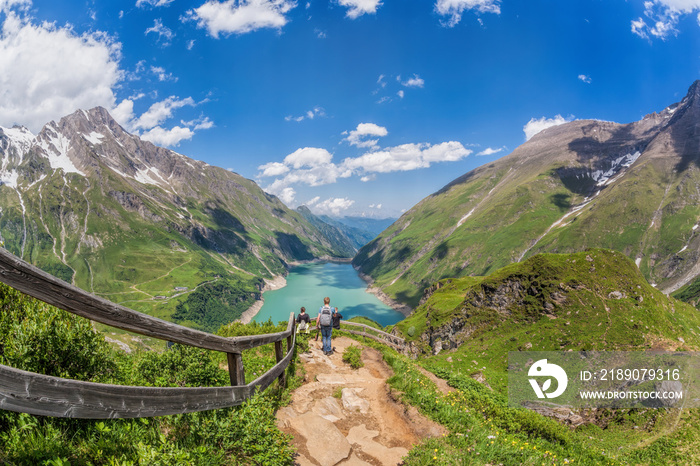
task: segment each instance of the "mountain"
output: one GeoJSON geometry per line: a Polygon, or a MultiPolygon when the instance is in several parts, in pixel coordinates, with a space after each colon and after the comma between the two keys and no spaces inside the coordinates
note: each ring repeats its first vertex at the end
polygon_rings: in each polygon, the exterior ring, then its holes
{"type": "Polygon", "coordinates": [[[348,257],[349,250],[340,250],[316,227],[271,195],[264,193],[252,180],[154,145],[126,132],[102,107],[80,111],[44,126],[37,136],[22,127],[0,128],[0,235],[5,248],[20,257],[65,280],[108,299],[169,319],[178,305],[180,319],[196,326],[205,323],[206,304],[214,298],[224,321],[232,320],[259,296],[265,280],[284,273],[289,262],[325,257],[348,257]]]}
{"type": "Polygon", "coordinates": [[[341,217],[335,218],[324,215],[318,217],[325,222],[337,228],[345,234],[357,249],[362,247],[379,235],[379,233],[392,224],[397,219],[369,219],[361,217],[341,217]]]}
{"type": "Polygon", "coordinates": [[[336,218],[321,216],[324,221],[336,226],[348,236],[358,249],[365,245],[378,236],[384,230],[390,226],[396,219],[389,218],[383,219],[377,219],[362,217],[356,217],[348,216],[336,218]]]}
{"type": "Polygon", "coordinates": [[[351,251],[350,256],[354,256],[358,249],[364,246],[378,235],[382,231],[393,223],[396,219],[387,218],[385,219],[373,219],[361,217],[342,217],[336,218],[325,215],[314,215],[307,206],[302,205],[296,209],[300,214],[321,231],[330,241],[335,243],[340,250],[347,252],[351,251]]]}
{"type": "Polygon", "coordinates": [[[351,239],[346,235],[344,231],[335,224],[328,221],[329,219],[314,215],[307,207],[302,205],[295,210],[312,225],[316,228],[334,245],[335,249],[348,257],[352,257],[357,252],[357,248],[351,239]]]}
{"type": "Polygon", "coordinates": [[[351,228],[355,228],[359,230],[365,231],[373,235],[372,239],[377,236],[397,220],[394,218],[386,218],[380,219],[364,217],[348,216],[340,217],[336,219],[339,223],[343,224],[351,228]]]}
{"type": "Polygon", "coordinates": [[[445,350],[457,349],[458,353],[479,353],[488,348],[492,364],[487,366],[505,372],[508,351],[609,350],[638,350],[642,349],[687,350],[700,348],[700,314],[689,304],[671,298],[649,285],[636,265],[622,253],[601,249],[592,249],[574,254],[538,254],[522,262],[506,266],[485,277],[467,277],[441,280],[428,289],[421,304],[411,316],[395,325],[402,335],[409,339],[413,353],[433,355],[445,350]]]}
{"type": "Polygon", "coordinates": [[[375,281],[375,285],[397,300],[416,307],[426,287],[443,278],[485,274],[541,252],[571,253],[594,247],[608,248],[622,252],[633,260],[647,279],[665,292],[671,292],[694,282],[700,273],[700,237],[697,231],[700,219],[700,81],[696,81],[681,102],[629,124],[592,120],[579,120],[546,129],[503,158],[467,173],[421,201],[378,237],[359,251],[352,263],[375,281]]]}

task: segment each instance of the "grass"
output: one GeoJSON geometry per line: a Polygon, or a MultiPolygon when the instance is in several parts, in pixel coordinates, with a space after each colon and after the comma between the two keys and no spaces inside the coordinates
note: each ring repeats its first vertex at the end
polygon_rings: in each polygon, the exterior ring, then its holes
{"type": "Polygon", "coordinates": [[[343,361],[348,364],[354,369],[358,369],[364,366],[361,358],[362,354],[362,347],[353,345],[351,345],[345,349],[342,357],[343,361]]]}
{"type": "Polygon", "coordinates": [[[584,203],[584,196],[573,191],[572,179],[561,179],[557,170],[574,166],[570,155],[559,148],[550,148],[532,157],[527,164],[516,164],[516,157],[506,157],[488,166],[478,168],[434,194],[425,198],[379,236],[359,251],[353,263],[374,279],[376,284],[393,299],[417,307],[424,290],[437,281],[449,278],[486,275],[509,264],[542,252],[563,253],[579,252],[592,247],[616,250],[633,259],[642,258],[640,267],[646,279],[663,286],[687,271],[695,262],[693,247],[679,253],[694,233],[692,229],[700,217],[700,208],[694,200],[700,176],[697,171],[674,172],[661,159],[639,160],[616,184],[605,187],[585,207],[557,226],[553,225],[575,206],[584,203]],[[470,212],[461,227],[456,225],[470,212]],[[507,176],[509,183],[501,183],[507,176]]]}
{"type": "Polygon", "coordinates": [[[369,318],[364,316],[356,316],[348,320],[350,322],[362,324],[375,328],[379,330],[384,330],[384,327],[383,327],[377,322],[372,319],[369,318]]]}
{"type": "Polygon", "coordinates": [[[507,266],[484,277],[468,277],[442,280],[432,288],[432,294],[411,316],[395,325],[421,352],[416,363],[388,349],[381,350],[397,375],[389,381],[405,401],[414,405],[430,418],[448,427],[450,434],[443,438],[426,441],[413,449],[406,460],[406,465],[436,464],[689,464],[698,462],[697,444],[700,438],[699,409],[670,410],[656,409],[601,410],[593,415],[594,422],[572,429],[533,412],[507,406],[508,352],[530,350],[620,350],[663,349],[693,351],[700,347],[700,317],[693,307],[664,295],[649,285],[635,265],[621,253],[597,249],[574,254],[540,254],[520,263],[507,266]],[[452,394],[442,394],[432,382],[415,368],[417,363],[459,389],[452,394]],[[435,356],[429,343],[441,341],[445,349],[435,356]],[[610,296],[614,290],[623,294],[621,300],[610,296]],[[477,382],[484,379],[490,388],[477,382]]]}
{"type": "MultiPolygon", "coordinates": [[[[238,407],[204,412],[144,419],[86,420],[46,418],[0,410],[0,464],[74,465],[121,465],[154,464],[169,465],[194,464],[206,466],[244,464],[288,465],[292,463],[294,452],[288,438],[276,427],[275,410],[289,401],[290,391],[302,383],[295,371],[297,365],[293,362],[288,370],[287,386],[283,388],[275,384],[238,407]]],[[[106,383],[148,386],[225,386],[230,383],[223,354],[179,345],[165,351],[112,352],[101,335],[95,332],[88,321],[48,306],[4,286],[0,286],[0,340],[3,344],[0,362],[17,368],[70,378],[106,383]]],[[[275,364],[274,346],[270,344],[243,352],[247,381],[275,364]]],[[[220,334],[230,336],[266,333],[286,327],[286,323],[268,323],[232,324],[221,329],[220,334]]],[[[298,342],[302,351],[305,344],[302,337],[298,342]]]]}

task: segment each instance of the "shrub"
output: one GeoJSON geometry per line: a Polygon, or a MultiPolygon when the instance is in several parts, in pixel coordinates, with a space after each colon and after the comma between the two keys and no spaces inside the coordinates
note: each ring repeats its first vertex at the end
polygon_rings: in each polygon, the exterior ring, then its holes
{"type": "Polygon", "coordinates": [[[362,352],[362,348],[358,346],[352,345],[345,349],[342,357],[343,361],[347,363],[354,369],[358,369],[364,366],[364,364],[361,359],[362,352]]]}

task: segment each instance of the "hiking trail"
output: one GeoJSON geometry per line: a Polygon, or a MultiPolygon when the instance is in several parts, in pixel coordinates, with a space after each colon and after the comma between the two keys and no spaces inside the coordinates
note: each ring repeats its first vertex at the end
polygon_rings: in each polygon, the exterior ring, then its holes
{"type": "Polygon", "coordinates": [[[421,415],[415,407],[408,407],[397,401],[385,381],[395,373],[383,360],[380,352],[349,338],[342,336],[331,339],[336,352],[326,357],[321,350],[321,340],[309,339],[309,352],[299,354],[299,358],[305,370],[304,384],[293,392],[291,403],[277,412],[278,425],[282,431],[293,436],[292,442],[298,453],[294,464],[301,466],[330,466],[337,465],[360,466],[368,465],[379,466],[400,464],[412,446],[425,438],[442,436],[447,433],[446,429],[421,415]],[[355,370],[342,360],[342,354],[352,344],[363,347],[362,358],[365,367],[355,370]]]}

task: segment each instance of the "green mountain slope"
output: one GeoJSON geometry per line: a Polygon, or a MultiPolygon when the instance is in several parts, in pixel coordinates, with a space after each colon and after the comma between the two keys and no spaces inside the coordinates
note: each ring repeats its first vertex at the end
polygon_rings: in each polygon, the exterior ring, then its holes
{"type": "Polygon", "coordinates": [[[352,239],[347,235],[345,231],[335,224],[330,222],[325,218],[314,215],[307,207],[302,205],[295,210],[308,222],[320,231],[330,242],[336,250],[348,257],[352,257],[357,251],[356,246],[352,239]]]}
{"type": "Polygon", "coordinates": [[[502,159],[469,172],[420,202],[377,238],[359,251],[353,263],[391,297],[413,306],[417,305],[425,288],[442,278],[484,274],[541,252],[575,252],[591,247],[610,248],[624,253],[636,262],[648,280],[668,292],[676,290],[700,274],[700,237],[697,233],[700,209],[700,82],[695,82],[682,102],[630,124],[583,120],[546,129],[502,159]]]}
{"type": "Polygon", "coordinates": [[[602,249],[570,254],[539,254],[522,262],[504,267],[485,277],[469,277],[442,280],[429,289],[423,302],[411,316],[397,324],[396,328],[410,341],[413,353],[434,355],[449,350],[456,367],[473,370],[472,359],[480,363],[493,378],[490,382],[504,388],[508,351],[609,350],[638,350],[642,349],[695,350],[700,348],[700,314],[689,304],[670,298],[648,284],[634,263],[621,253],[602,249]]]}
{"type": "Polygon", "coordinates": [[[395,364],[395,387],[454,433],[435,442],[426,442],[412,450],[406,464],[422,464],[421,459],[439,457],[446,465],[471,456],[476,449],[486,457],[473,464],[568,464],[575,459],[574,464],[697,464],[700,409],[674,409],[570,410],[566,408],[530,410],[510,407],[508,403],[508,352],[526,351],[651,350],[697,351],[700,346],[700,314],[689,304],[671,298],[649,285],[636,265],[622,253],[600,249],[569,254],[539,254],[495,271],[485,277],[466,277],[442,280],[428,289],[422,303],[411,316],[396,325],[394,331],[407,338],[419,364],[443,378],[458,391],[443,395],[417,372],[395,364]],[[563,462],[553,461],[553,454],[563,462]]]}
{"type": "MultiPolygon", "coordinates": [[[[0,196],[0,234],[5,247],[18,256],[80,287],[109,299],[163,318],[171,318],[176,306],[196,307],[200,299],[191,297],[195,291],[206,292],[225,287],[227,298],[224,303],[226,319],[233,320],[259,297],[265,280],[284,273],[289,262],[325,257],[347,257],[350,251],[342,250],[300,214],[289,209],[276,198],[263,192],[254,182],[229,171],[200,162],[154,145],[125,132],[103,108],[81,111],[45,126],[36,138],[20,128],[0,129],[0,154],[2,158],[0,196]]],[[[208,319],[200,316],[189,323],[212,329],[218,328],[218,323],[209,325],[208,319]]],[[[198,315],[185,312],[182,316],[198,315]]]]}

